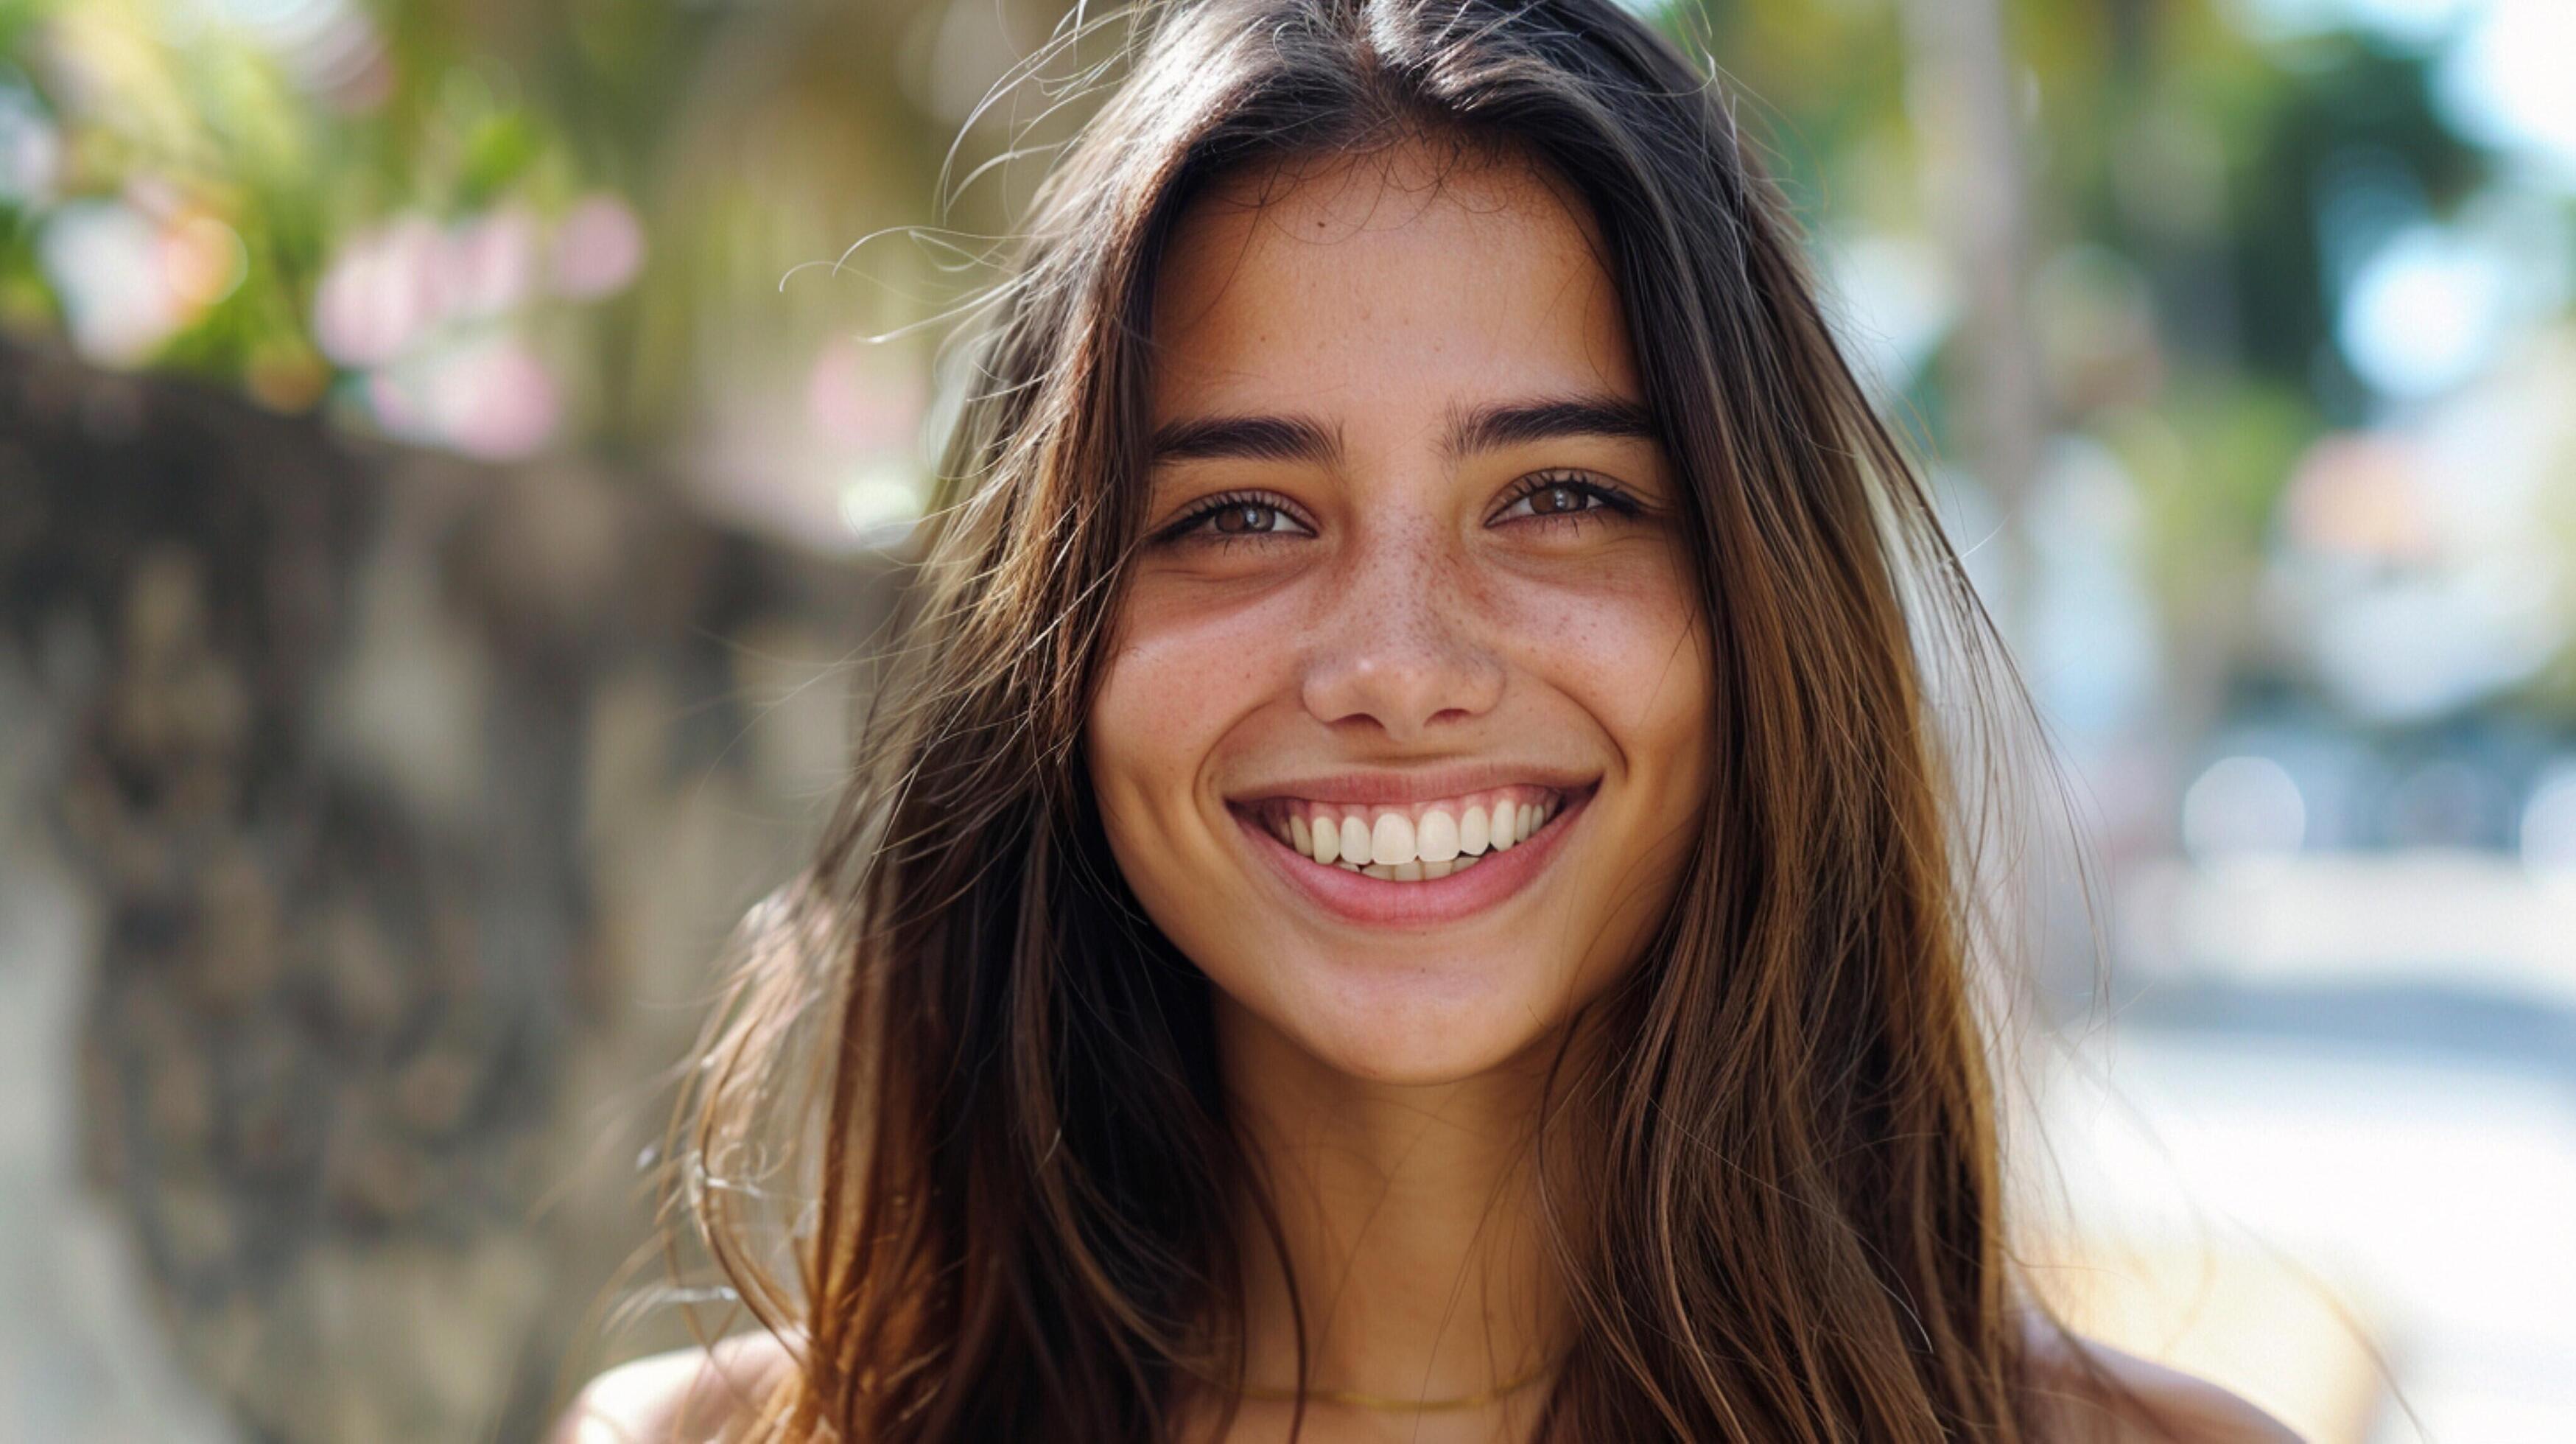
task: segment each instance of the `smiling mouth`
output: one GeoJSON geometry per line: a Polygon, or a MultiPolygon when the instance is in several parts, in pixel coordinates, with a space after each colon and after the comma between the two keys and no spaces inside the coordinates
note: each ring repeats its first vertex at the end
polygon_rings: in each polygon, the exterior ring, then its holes
{"type": "Polygon", "coordinates": [[[1279,796],[1244,805],[1255,822],[1277,840],[1310,861],[1394,882],[1433,881],[1463,872],[1508,851],[1549,826],[1566,808],[1571,794],[1556,787],[1516,785],[1403,806],[1350,805],[1279,796]]]}

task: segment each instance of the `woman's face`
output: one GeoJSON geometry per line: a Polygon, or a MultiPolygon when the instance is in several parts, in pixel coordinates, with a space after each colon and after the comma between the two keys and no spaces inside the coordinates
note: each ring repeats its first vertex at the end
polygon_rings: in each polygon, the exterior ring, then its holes
{"type": "Polygon", "coordinates": [[[1469,1078],[1520,1055],[1634,962],[1670,902],[1704,803],[1713,725],[1711,666],[1684,545],[1679,485],[1652,434],[1619,303],[1577,204],[1525,167],[1446,165],[1403,151],[1221,188],[1192,208],[1166,254],[1155,297],[1149,533],[1129,576],[1114,651],[1088,724],[1088,758],[1112,852],[1149,916],[1214,982],[1230,1021],[1265,1028],[1349,1076],[1412,1084],[1469,1078]]]}

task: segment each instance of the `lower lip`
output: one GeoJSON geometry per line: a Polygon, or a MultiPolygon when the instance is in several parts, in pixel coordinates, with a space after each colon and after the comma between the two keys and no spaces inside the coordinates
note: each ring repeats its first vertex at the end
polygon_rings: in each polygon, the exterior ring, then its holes
{"type": "Polygon", "coordinates": [[[1305,857],[1240,810],[1235,813],[1237,821],[1269,864],[1292,886],[1328,912],[1357,923],[1387,927],[1427,927],[1466,918],[1494,906],[1521,890],[1550,860],[1559,843],[1587,807],[1596,789],[1587,789],[1567,800],[1547,826],[1509,850],[1485,853],[1479,863],[1443,878],[1406,881],[1376,878],[1305,857]]]}

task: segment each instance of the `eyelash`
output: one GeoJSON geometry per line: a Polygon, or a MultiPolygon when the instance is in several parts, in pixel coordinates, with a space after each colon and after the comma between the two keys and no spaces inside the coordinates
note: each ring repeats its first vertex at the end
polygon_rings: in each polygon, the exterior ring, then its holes
{"type": "MultiPolygon", "coordinates": [[[[1586,522],[1608,519],[1599,514],[1608,512],[1623,520],[1636,518],[1644,510],[1635,497],[1616,485],[1575,472],[1546,470],[1516,480],[1497,509],[1497,516],[1542,492],[1562,488],[1580,493],[1597,503],[1574,512],[1534,513],[1524,519],[1540,524],[1578,528],[1586,522]]],[[[1218,515],[1234,508],[1257,507],[1273,512],[1311,533],[1312,524],[1284,500],[1264,493],[1236,491],[1206,497],[1155,535],[1156,542],[1173,542],[1198,535],[1227,548],[1242,543],[1254,543],[1282,533],[1214,533],[1207,525],[1218,515]]]]}
{"type": "Polygon", "coordinates": [[[1529,519],[1542,524],[1559,524],[1578,529],[1586,520],[1597,521],[1611,519],[1600,514],[1606,512],[1624,521],[1641,515],[1643,506],[1632,494],[1611,483],[1578,472],[1550,471],[1534,473],[1514,483],[1499,509],[1507,511],[1542,492],[1562,488],[1589,497],[1597,504],[1573,512],[1533,513],[1529,519]]]}
{"type": "Polygon", "coordinates": [[[1263,493],[1238,491],[1223,493],[1205,498],[1159,532],[1154,540],[1171,543],[1197,534],[1226,548],[1241,543],[1256,543],[1280,532],[1227,534],[1215,532],[1208,525],[1218,515],[1229,510],[1256,506],[1273,512],[1310,532],[1313,526],[1298,512],[1281,499],[1263,493]]]}

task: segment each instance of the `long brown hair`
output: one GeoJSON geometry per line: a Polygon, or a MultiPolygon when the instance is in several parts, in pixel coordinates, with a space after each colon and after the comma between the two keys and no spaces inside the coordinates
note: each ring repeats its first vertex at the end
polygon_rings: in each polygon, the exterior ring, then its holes
{"type": "Polygon", "coordinates": [[[1623,1045],[1556,1080],[1547,1119],[1587,1166],[1543,1178],[1548,1228],[1579,1328],[1541,1429],[1549,1440],[2018,1440],[2028,1431],[1975,965],[1992,949],[1949,708],[2027,708],[1913,468],[1868,404],[1821,317],[1790,220],[1723,94],[1659,34],[1608,0],[1189,0],[1144,8],[1128,74],[1055,166],[989,310],[915,579],[832,831],[809,871],[752,922],[750,963],[714,1031],[692,1095],[683,1201],[753,1312],[794,1341],[799,1365],[766,1421],[775,1437],[856,1441],[1167,1440],[1185,1385],[1241,1386],[1243,1327],[1235,1200],[1260,1195],[1217,1083],[1208,982],[1147,920],[1108,857],[1078,744],[1139,528],[1152,280],[1161,248],[1195,195],[1245,168],[1427,139],[1542,166],[1588,201],[1622,300],[1643,385],[1683,491],[1716,673],[1716,769],[1694,856],[1661,934],[1591,1019],[1623,1045]]]}

